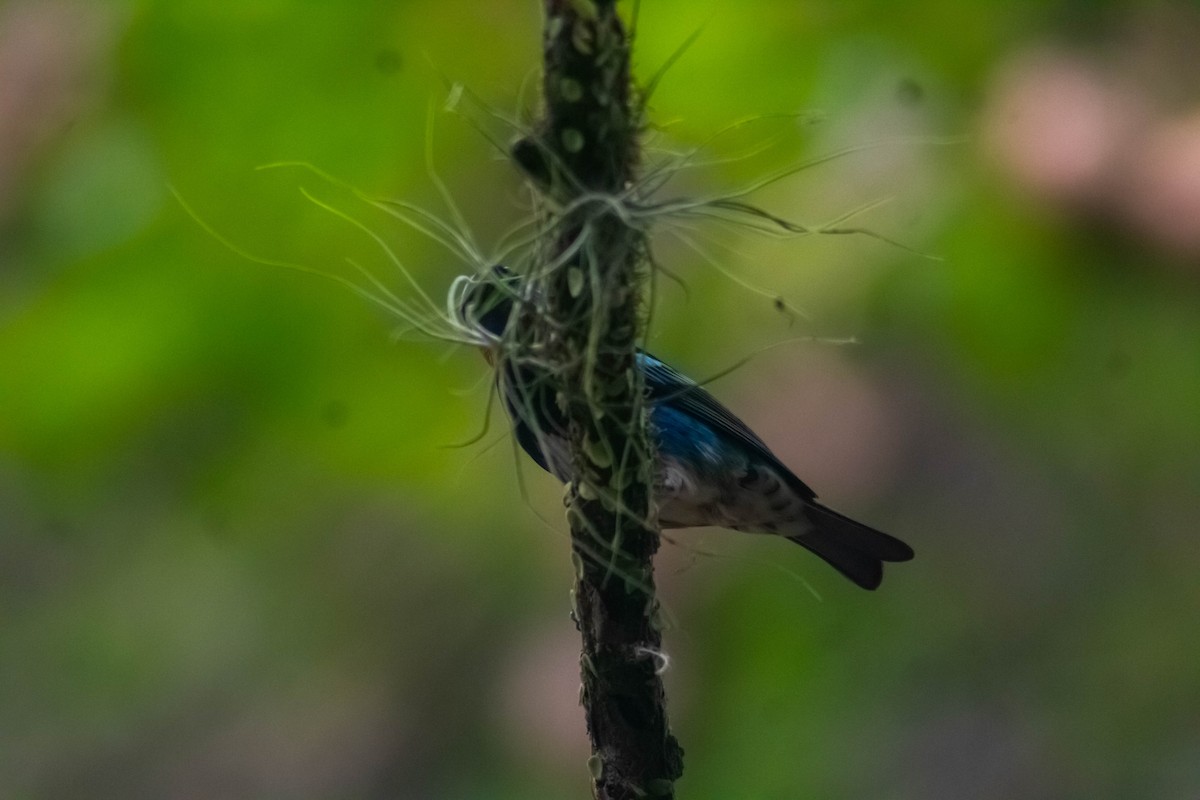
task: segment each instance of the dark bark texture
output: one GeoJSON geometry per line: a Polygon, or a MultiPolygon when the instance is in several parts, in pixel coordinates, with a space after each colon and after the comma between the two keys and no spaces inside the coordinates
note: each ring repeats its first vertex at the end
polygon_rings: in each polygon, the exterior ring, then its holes
{"type": "Polygon", "coordinates": [[[607,800],[674,796],[674,782],[682,773],[682,751],[669,729],[660,668],[661,635],[651,560],[659,544],[650,506],[653,454],[647,435],[642,378],[634,363],[640,329],[639,286],[646,257],[645,235],[619,211],[636,182],[640,112],[632,92],[629,70],[630,45],[612,0],[544,0],[544,118],[533,135],[514,145],[513,156],[543,194],[550,235],[533,278],[545,305],[532,324],[535,347],[554,373],[558,407],[567,419],[574,477],[566,497],[577,576],[574,616],[583,639],[581,699],[594,752],[589,762],[595,797],[607,800]]]}

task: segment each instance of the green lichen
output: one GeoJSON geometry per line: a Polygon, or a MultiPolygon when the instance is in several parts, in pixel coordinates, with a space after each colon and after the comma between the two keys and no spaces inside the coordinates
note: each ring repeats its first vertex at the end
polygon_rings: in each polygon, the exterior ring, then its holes
{"type": "Polygon", "coordinates": [[[655,602],[653,610],[649,616],[649,622],[651,627],[655,630],[659,632],[666,630],[667,625],[665,617],[658,603],[655,602]]]}
{"type": "Polygon", "coordinates": [[[583,98],[583,89],[579,82],[569,78],[561,81],[559,87],[561,97],[568,102],[577,102],[583,98]]]}
{"type": "Polygon", "coordinates": [[[594,466],[603,469],[611,467],[613,463],[613,457],[608,442],[601,440],[590,438],[584,438],[583,445],[584,454],[594,466]]]}
{"type": "Polygon", "coordinates": [[[590,656],[585,654],[581,656],[581,667],[586,674],[594,678],[597,674],[594,664],[590,656]]]}
{"type": "Polygon", "coordinates": [[[563,146],[566,151],[573,154],[581,151],[585,144],[585,140],[584,136],[579,130],[572,128],[565,128],[561,133],[561,137],[563,146]]]}
{"type": "Polygon", "coordinates": [[[582,23],[577,21],[571,32],[571,39],[573,47],[581,54],[587,56],[593,55],[595,51],[595,47],[596,29],[591,25],[582,23]]]}

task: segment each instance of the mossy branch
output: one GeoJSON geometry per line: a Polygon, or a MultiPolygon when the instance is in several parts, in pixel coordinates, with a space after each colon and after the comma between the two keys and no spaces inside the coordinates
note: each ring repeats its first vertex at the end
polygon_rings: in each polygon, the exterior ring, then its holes
{"type": "Polygon", "coordinates": [[[633,226],[621,209],[636,185],[640,107],[632,91],[629,69],[630,44],[613,0],[544,0],[544,117],[533,135],[514,145],[513,156],[540,191],[548,236],[531,277],[544,306],[529,320],[534,348],[556,374],[557,403],[567,422],[573,477],[566,496],[577,575],[574,615],[582,637],[582,698],[593,754],[589,762],[595,797],[607,800],[674,796],[673,783],[682,773],[682,751],[669,729],[660,668],[661,639],[651,560],[659,545],[651,503],[653,452],[647,433],[643,381],[634,359],[640,332],[639,288],[646,259],[645,231],[633,226]]]}

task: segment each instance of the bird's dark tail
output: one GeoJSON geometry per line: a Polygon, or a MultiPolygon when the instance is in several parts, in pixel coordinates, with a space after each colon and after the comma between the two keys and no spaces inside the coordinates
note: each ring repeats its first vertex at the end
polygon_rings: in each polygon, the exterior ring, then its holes
{"type": "Polygon", "coordinates": [[[850,519],[820,504],[813,502],[806,506],[805,514],[808,524],[804,533],[786,536],[789,540],[801,545],[820,557],[859,586],[869,590],[877,588],[882,580],[883,562],[903,562],[914,558],[913,549],[898,539],[850,519]]]}

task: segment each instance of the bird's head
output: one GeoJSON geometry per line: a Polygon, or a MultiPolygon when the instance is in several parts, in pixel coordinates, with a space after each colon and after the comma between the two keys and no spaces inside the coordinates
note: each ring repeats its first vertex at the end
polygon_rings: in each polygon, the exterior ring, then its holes
{"type": "Polygon", "coordinates": [[[500,343],[513,314],[514,304],[522,300],[523,282],[519,276],[502,265],[495,265],[481,274],[459,278],[456,290],[457,297],[453,303],[458,320],[464,327],[478,335],[484,348],[485,355],[491,362],[493,351],[500,343]]]}

